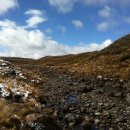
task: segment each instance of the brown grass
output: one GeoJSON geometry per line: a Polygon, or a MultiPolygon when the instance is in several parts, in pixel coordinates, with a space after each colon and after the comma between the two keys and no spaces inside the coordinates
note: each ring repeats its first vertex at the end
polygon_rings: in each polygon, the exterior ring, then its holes
{"type": "MultiPolygon", "coordinates": [[[[74,55],[59,56],[53,57],[44,57],[40,59],[36,60],[29,59],[13,58],[5,58],[3,59],[8,60],[18,66],[27,68],[36,68],[37,70],[41,68],[47,67],[52,67],[56,69],[58,70],[56,71],[61,71],[76,72],[80,74],[84,73],[87,75],[91,75],[96,76],[99,74],[109,75],[113,77],[116,77],[124,79],[129,79],[130,71],[130,35],[127,35],[117,40],[112,44],[108,47],[100,51],[85,53],[74,55]]],[[[31,73],[33,70],[31,69],[31,73]]]]}
{"type": "Polygon", "coordinates": [[[10,119],[16,115],[18,117],[22,120],[24,120],[25,116],[31,113],[36,112],[39,110],[36,108],[34,103],[29,102],[25,104],[19,103],[14,103],[7,101],[3,99],[0,99],[0,126],[8,126],[6,127],[12,126],[11,121],[10,123],[10,119]]]}

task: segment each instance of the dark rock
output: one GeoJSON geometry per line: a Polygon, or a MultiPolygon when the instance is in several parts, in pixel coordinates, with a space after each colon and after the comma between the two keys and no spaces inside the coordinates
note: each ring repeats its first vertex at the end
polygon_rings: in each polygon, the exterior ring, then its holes
{"type": "Polygon", "coordinates": [[[91,129],[92,127],[92,123],[88,121],[84,120],[81,124],[81,125],[83,128],[83,130],[93,130],[91,129]]]}
{"type": "Polygon", "coordinates": [[[119,93],[115,93],[115,97],[122,98],[124,98],[124,94],[121,92],[117,92],[119,93]]]}
{"type": "Polygon", "coordinates": [[[126,101],[130,106],[130,95],[129,92],[126,96],[126,101]]]}
{"type": "Polygon", "coordinates": [[[79,104],[79,102],[76,96],[72,95],[68,95],[65,101],[66,103],[71,104],[79,104]]]}
{"type": "Polygon", "coordinates": [[[14,115],[14,116],[10,118],[9,123],[10,127],[15,127],[16,129],[20,129],[21,125],[21,122],[20,117],[19,117],[16,115],[14,115]]]}
{"type": "Polygon", "coordinates": [[[29,128],[31,129],[38,130],[62,130],[60,126],[58,125],[54,119],[54,118],[40,114],[29,114],[31,115],[27,115],[26,118],[26,124],[25,128],[28,129],[26,128],[30,129],[29,128]]]}
{"type": "Polygon", "coordinates": [[[100,120],[99,119],[95,119],[94,122],[96,126],[100,123],[100,120]]]}
{"type": "Polygon", "coordinates": [[[11,70],[9,74],[13,77],[15,77],[17,75],[15,70],[12,70],[12,72],[11,70]]]}
{"type": "Polygon", "coordinates": [[[115,93],[113,92],[109,92],[109,96],[111,97],[114,97],[115,95],[115,93]]]}
{"type": "Polygon", "coordinates": [[[90,85],[86,85],[82,86],[79,90],[79,92],[88,93],[88,92],[92,92],[94,89],[94,87],[90,85]]]}
{"type": "Polygon", "coordinates": [[[6,95],[3,97],[7,100],[12,100],[13,98],[13,94],[11,90],[8,90],[8,95],[6,95]]]}
{"type": "Polygon", "coordinates": [[[115,120],[115,123],[124,122],[126,122],[126,118],[125,120],[124,117],[121,116],[119,117],[115,120]]]}
{"type": "Polygon", "coordinates": [[[24,97],[24,94],[20,93],[19,94],[15,94],[14,97],[13,95],[14,101],[19,102],[21,102],[23,97],[24,97]]]}
{"type": "Polygon", "coordinates": [[[41,96],[39,96],[37,100],[39,102],[42,104],[45,104],[46,105],[48,101],[47,102],[47,97],[41,96]]]}
{"type": "Polygon", "coordinates": [[[73,114],[69,113],[65,116],[65,120],[69,122],[74,122],[75,118],[73,114]]]}

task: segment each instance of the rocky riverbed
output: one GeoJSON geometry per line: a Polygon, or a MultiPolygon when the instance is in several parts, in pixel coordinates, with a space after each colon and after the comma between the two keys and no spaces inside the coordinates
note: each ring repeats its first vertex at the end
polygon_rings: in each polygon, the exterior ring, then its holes
{"type": "Polygon", "coordinates": [[[93,77],[83,74],[79,75],[78,73],[74,72],[74,73],[62,70],[56,67],[25,66],[21,67],[16,66],[9,62],[4,60],[0,60],[0,77],[1,75],[0,84],[0,129],[3,130],[24,130],[22,129],[31,130],[129,130],[130,128],[130,82],[120,79],[113,78],[108,75],[97,75],[97,77],[93,77]]]}

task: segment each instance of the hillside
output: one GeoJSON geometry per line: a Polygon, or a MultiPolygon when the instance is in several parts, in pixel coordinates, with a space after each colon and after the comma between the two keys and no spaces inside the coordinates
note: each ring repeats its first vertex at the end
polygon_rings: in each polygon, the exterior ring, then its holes
{"type": "Polygon", "coordinates": [[[74,55],[70,55],[51,57],[53,56],[45,57],[41,58],[37,60],[32,59],[7,57],[1,57],[0,64],[0,130],[24,130],[22,129],[30,130],[126,130],[130,129],[130,60],[130,34],[115,41],[114,43],[100,51],[85,53],[74,55]]]}
{"type": "Polygon", "coordinates": [[[75,55],[58,56],[56,57],[42,58],[38,60],[37,60],[36,64],[38,64],[44,66],[59,66],[65,68],[71,72],[73,72],[75,71],[79,73],[83,73],[95,76],[100,75],[98,74],[110,75],[113,77],[115,77],[125,79],[129,79],[130,77],[130,72],[129,74],[130,66],[130,35],[127,35],[117,40],[112,44],[106,48],[100,51],[86,53],[75,55]]]}
{"type": "Polygon", "coordinates": [[[130,52],[130,34],[128,35],[127,35],[117,40],[112,44],[108,47],[102,50],[101,52],[104,54],[108,54],[115,55],[124,54],[126,52],[130,52]]]}

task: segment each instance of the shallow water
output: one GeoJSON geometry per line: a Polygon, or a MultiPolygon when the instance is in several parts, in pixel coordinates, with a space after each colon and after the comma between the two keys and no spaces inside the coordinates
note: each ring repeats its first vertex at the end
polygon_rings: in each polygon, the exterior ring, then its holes
{"type": "Polygon", "coordinates": [[[76,96],[72,95],[67,95],[66,102],[70,104],[79,104],[79,102],[76,96]]]}

